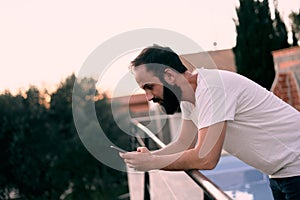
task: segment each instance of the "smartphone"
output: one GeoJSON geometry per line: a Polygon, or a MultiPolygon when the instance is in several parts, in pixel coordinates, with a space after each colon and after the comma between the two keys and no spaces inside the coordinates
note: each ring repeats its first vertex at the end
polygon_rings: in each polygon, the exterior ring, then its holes
{"type": "Polygon", "coordinates": [[[113,146],[112,144],[110,147],[120,152],[124,153],[128,152],[118,147],[113,146]]]}

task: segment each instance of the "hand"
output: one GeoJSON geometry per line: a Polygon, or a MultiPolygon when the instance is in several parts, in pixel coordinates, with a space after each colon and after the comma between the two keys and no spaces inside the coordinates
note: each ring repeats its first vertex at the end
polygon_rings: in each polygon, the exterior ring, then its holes
{"type": "Polygon", "coordinates": [[[134,168],[135,170],[142,171],[148,171],[154,169],[154,165],[153,160],[154,157],[149,150],[145,147],[139,147],[138,146],[137,151],[133,152],[121,153],[119,153],[121,158],[123,158],[125,163],[129,166],[127,167],[134,168]]]}

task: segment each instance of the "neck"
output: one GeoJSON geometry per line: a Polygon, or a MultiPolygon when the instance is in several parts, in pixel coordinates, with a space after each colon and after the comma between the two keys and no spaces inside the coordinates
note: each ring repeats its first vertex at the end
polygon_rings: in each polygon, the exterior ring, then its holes
{"type": "Polygon", "coordinates": [[[181,83],[179,84],[182,92],[182,96],[181,101],[187,101],[192,103],[195,104],[195,91],[197,87],[197,78],[198,74],[197,73],[193,74],[190,72],[188,71],[183,74],[183,78],[181,79],[181,83]]]}

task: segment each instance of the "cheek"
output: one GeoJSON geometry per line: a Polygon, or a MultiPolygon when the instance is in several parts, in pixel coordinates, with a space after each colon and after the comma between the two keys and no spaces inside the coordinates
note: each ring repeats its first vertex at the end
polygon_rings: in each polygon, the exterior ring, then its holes
{"type": "Polygon", "coordinates": [[[163,87],[161,86],[160,88],[159,86],[156,92],[156,95],[161,98],[163,98],[163,87]]]}

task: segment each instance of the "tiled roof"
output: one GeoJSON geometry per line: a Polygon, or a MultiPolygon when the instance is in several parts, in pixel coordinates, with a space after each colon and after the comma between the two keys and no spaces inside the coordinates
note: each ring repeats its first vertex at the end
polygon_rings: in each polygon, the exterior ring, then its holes
{"type": "Polygon", "coordinates": [[[130,112],[135,113],[143,113],[147,112],[148,114],[149,108],[148,102],[145,95],[146,94],[136,94],[134,95],[128,96],[116,97],[115,96],[114,101],[118,102],[122,105],[129,105],[130,112]]]}
{"type": "Polygon", "coordinates": [[[300,102],[299,83],[299,79],[297,82],[296,76],[295,78],[294,73],[290,72],[282,72],[278,73],[275,79],[272,89],[273,93],[283,100],[284,101],[296,108],[296,109],[300,111],[300,102]]]}
{"type": "Polygon", "coordinates": [[[272,52],[274,61],[274,65],[276,72],[276,76],[271,89],[272,92],[279,97],[284,101],[288,103],[300,111],[300,47],[294,47],[290,48],[279,50],[272,52]]]}
{"type": "Polygon", "coordinates": [[[226,49],[222,50],[210,51],[190,54],[186,54],[182,55],[185,59],[193,65],[198,68],[204,67],[205,68],[215,68],[232,71],[235,72],[236,68],[234,56],[232,49],[226,49]]]}

